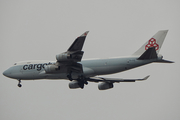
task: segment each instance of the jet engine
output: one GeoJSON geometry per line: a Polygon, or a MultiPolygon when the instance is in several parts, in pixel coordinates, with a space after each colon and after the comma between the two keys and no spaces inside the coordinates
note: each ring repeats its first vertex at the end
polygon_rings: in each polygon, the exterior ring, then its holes
{"type": "Polygon", "coordinates": [[[74,80],[73,81],[69,83],[69,88],[72,89],[80,88],[79,83],[78,81],[74,80]]]}
{"type": "Polygon", "coordinates": [[[98,85],[98,89],[100,90],[104,90],[108,89],[113,88],[113,83],[103,82],[99,84],[98,85]]]}
{"type": "Polygon", "coordinates": [[[73,56],[69,53],[63,52],[65,53],[63,53],[56,55],[56,60],[60,62],[66,61],[71,59],[72,57],[73,56]]]}
{"type": "Polygon", "coordinates": [[[60,71],[60,66],[54,65],[48,65],[44,66],[44,69],[46,73],[50,73],[57,72],[59,69],[60,71]]]}

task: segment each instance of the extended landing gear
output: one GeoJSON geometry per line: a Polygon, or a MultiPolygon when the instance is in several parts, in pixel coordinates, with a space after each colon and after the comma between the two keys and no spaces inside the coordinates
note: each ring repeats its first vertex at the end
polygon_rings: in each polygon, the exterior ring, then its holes
{"type": "Polygon", "coordinates": [[[72,70],[67,76],[67,77],[71,82],[73,80],[72,77],[71,73],[72,75],[72,70]]]}
{"type": "Polygon", "coordinates": [[[84,88],[84,84],[88,85],[87,84],[89,83],[85,80],[87,79],[82,75],[80,75],[77,80],[78,80],[79,84],[78,84],[82,90],[84,88]]]}
{"type": "Polygon", "coordinates": [[[75,80],[79,81],[78,82],[78,86],[82,89],[84,88],[84,84],[87,85],[88,84],[87,80],[83,75],[79,75],[77,79],[72,79],[72,71],[70,71],[68,75],[67,76],[67,77],[70,81],[75,80]]]}
{"type": "Polygon", "coordinates": [[[20,78],[19,80],[18,78],[19,84],[18,82],[18,87],[22,87],[21,82],[20,78]]]}

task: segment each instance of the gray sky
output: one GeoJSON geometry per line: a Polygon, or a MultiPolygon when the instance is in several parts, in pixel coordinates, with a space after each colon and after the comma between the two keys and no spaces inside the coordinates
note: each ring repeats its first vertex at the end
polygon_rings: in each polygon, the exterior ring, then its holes
{"type": "Polygon", "coordinates": [[[138,48],[153,36],[158,30],[169,30],[160,52],[166,59],[176,62],[173,64],[165,64],[155,63],[121,73],[110,75],[107,77],[126,78],[142,78],[147,75],[151,75],[147,81],[131,83],[125,83],[115,84],[115,88],[101,92],[97,88],[98,83],[91,83],[83,89],[71,90],[68,87],[69,81],[61,80],[22,81],[23,87],[18,89],[17,85],[18,81],[0,75],[0,120],[55,120],[57,119],[68,120],[72,119],[77,120],[85,119],[90,120],[140,120],[180,120],[180,112],[180,83],[179,79],[180,63],[179,51],[180,41],[180,13],[179,0],[87,0],[78,0],[74,1],[60,0],[0,0],[0,50],[1,62],[0,73],[1,73],[18,61],[31,60],[55,60],[55,55],[60,53],[66,51],[74,40],[76,38],[84,32],[88,30],[90,31],[88,35],[83,49],[85,52],[83,59],[94,58],[101,58],[130,55],[135,52],[138,48]]]}

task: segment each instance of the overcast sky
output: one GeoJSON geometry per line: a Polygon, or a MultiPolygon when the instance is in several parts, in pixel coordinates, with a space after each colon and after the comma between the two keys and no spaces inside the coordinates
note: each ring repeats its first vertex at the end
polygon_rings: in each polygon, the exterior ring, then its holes
{"type": "Polygon", "coordinates": [[[1,62],[0,73],[1,73],[18,61],[33,60],[55,60],[55,55],[66,51],[74,40],[85,31],[90,30],[83,48],[85,52],[83,59],[94,58],[105,58],[110,57],[131,55],[148,40],[159,30],[169,30],[160,52],[165,59],[175,61],[174,64],[155,63],[121,73],[109,75],[108,77],[123,78],[142,78],[148,75],[152,76],[146,81],[131,83],[125,83],[115,84],[113,89],[102,91],[97,90],[97,83],[90,83],[83,89],[72,90],[68,88],[69,81],[65,80],[51,80],[29,81],[22,81],[23,88],[17,88],[18,81],[0,75],[0,120],[55,120],[59,119],[64,120],[151,120],[180,120],[180,56],[179,58],[180,50],[180,0],[87,0],[73,0],[75,1],[64,0],[0,0],[0,50],[1,62]]]}

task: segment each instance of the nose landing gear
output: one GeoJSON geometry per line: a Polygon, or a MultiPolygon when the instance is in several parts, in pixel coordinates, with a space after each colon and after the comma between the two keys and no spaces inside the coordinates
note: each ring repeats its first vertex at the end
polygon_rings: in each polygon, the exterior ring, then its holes
{"type": "Polygon", "coordinates": [[[22,87],[21,82],[21,81],[22,80],[18,79],[19,82],[17,86],[20,87],[22,87]]]}

